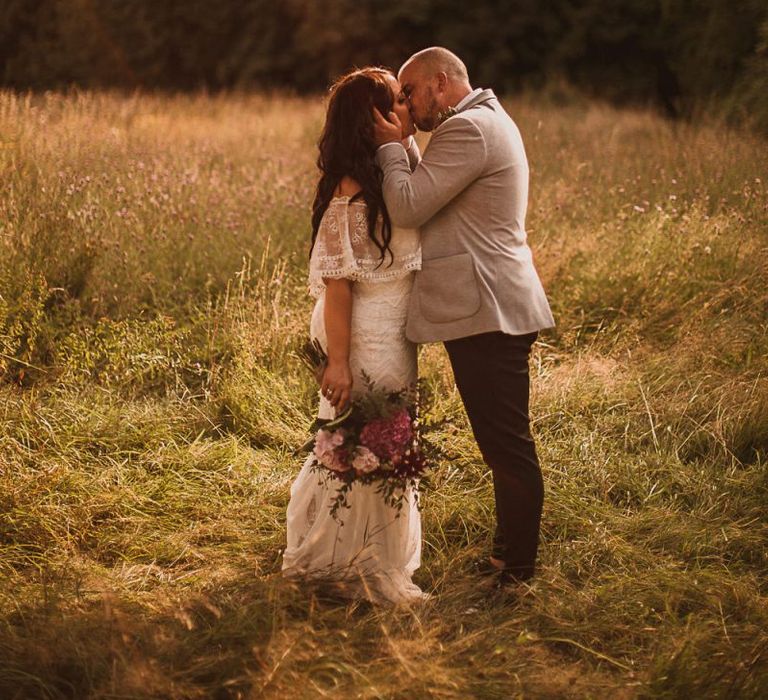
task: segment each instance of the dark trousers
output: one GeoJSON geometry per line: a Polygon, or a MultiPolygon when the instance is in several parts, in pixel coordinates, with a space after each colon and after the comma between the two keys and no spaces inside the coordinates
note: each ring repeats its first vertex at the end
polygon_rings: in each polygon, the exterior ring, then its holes
{"type": "Polygon", "coordinates": [[[538,545],[543,498],[543,481],[534,443],[530,431],[529,406],[529,376],[528,361],[531,347],[538,334],[511,335],[500,332],[491,332],[445,342],[457,385],[470,421],[474,435],[484,460],[493,472],[497,523],[494,539],[493,556],[504,560],[511,576],[526,581],[533,576],[538,545]]]}

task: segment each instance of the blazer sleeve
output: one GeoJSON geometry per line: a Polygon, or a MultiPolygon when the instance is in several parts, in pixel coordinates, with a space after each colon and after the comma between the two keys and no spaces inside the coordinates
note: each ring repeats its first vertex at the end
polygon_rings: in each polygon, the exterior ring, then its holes
{"type": "Polygon", "coordinates": [[[381,148],[376,154],[376,160],[383,172],[383,194],[392,223],[398,226],[409,228],[419,228],[482,174],[487,158],[485,139],[476,125],[470,120],[458,115],[448,120],[436,130],[423,157],[412,173],[406,151],[402,148],[381,148]]]}

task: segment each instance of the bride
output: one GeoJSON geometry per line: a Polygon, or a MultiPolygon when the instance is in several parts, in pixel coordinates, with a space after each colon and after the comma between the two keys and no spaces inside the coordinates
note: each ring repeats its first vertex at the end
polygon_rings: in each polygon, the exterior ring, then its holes
{"type": "MultiPolygon", "coordinates": [[[[415,128],[397,80],[388,70],[364,67],[340,78],[331,89],[325,125],[320,139],[318,164],[321,171],[312,213],[312,247],[309,270],[310,292],[316,299],[309,330],[328,355],[328,363],[322,377],[318,418],[333,418],[366,389],[365,375],[379,388],[397,392],[417,379],[417,349],[405,336],[406,315],[414,270],[421,269],[421,253],[417,231],[392,228],[381,191],[381,172],[374,162],[373,107],[385,115],[395,110],[403,126],[402,136],[413,170],[420,156],[412,136],[415,128]]],[[[312,470],[314,458],[310,454],[293,483],[287,511],[287,547],[283,554],[282,572],[287,578],[329,580],[342,595],[382,603],[415,602],[429,597],[410,578],[421,562],[421,522],[412,488],[407,488],[401,511],[387,505],[374,484],[355,483],[346,498],[350,508],[342,511],[339,523],[329,512],[340,482],[312,470]]]]}

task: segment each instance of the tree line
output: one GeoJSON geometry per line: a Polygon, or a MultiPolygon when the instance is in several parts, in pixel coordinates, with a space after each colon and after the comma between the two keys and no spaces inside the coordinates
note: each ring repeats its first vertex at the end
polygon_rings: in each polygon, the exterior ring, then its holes
{"type": "Polygon", "coordinates": [[[731,113],[768,128],[768,2],[764,0],[457,0],[161,0],[4,0],[0,9],[0,84],[16,90],[62,88],[70,86],[175,90],[288,89],[303,93],[324,90],[336,75],[354,66],[374,64],[396,67],[415,50],[434,44],[450,47],[466,61],[473,82],[505,94],[557,84],[571,85],[581,92],[620,103],[655,104],[671,116],[686,116],[705,105],[717,104],[731,113]]]}

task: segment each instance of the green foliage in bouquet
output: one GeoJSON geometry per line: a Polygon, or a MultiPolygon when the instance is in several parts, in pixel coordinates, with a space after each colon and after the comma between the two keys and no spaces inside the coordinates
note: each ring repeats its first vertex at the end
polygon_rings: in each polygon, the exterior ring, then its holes
{"type": "MultiPolygon", "coordinates": [[[[343,412],[332,419],[316,419],[310,428],[311,436],[296,452],[311,451],[314,457],[312,468],[324,478],[340,482],[331,506],[331,513],[335,519],[340,508],[350,508],[347,496],[355,484],[375,484],[385,503],[400,512],[408,492],[412,492],[418,507],[420,490],[426,485],[426,474],[430,461],[427,455],[437,452],[421,435],[421,423],[419,419],[419,398],[426,394],[424,386],[415,382],[397,391],[389,391],[379,388],[367,374],[363,373],[365,390],[357,396],[343,412]]],[[[312,338],[297,354],[309,367],[319,382],[327,360],[327,355],[317,340],[312,338]]]]}

